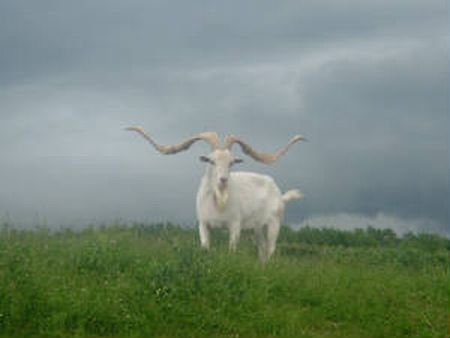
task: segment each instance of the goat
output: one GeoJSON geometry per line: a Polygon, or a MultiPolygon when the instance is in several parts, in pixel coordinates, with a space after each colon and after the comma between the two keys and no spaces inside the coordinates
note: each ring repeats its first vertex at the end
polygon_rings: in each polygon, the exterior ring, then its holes
{"type": "Polygon", "coordinates": [[[283,194],[270,176],[249,172],[230,172],[231,166],[244,161],[231,155],[231,149],[234,144],[238,144],[244,153],[257,161],[267,164],[273,163],[288,150],[291,145],[306,138],[298,135],[292,138],[286,146],[274,153],[262,153],[257,151],[238,137],[234,135],[227,135],[222,147],[218,136],[215,132],[206,132],[200,133],[176,145],[159,145],[139,126],[133,126],[125,129],[137,132],[148,141],[162,154],[174,154],[187,149],[195,142],[201,140],[206,141],[213,151],[207,156],[201,156],[200,160],[207,163],[206,171],[201,181],[196,198],[196,208],[201,246],[208,250],[210,246],[210,236],[209,229],[216,227],[227,227],[229,231],[229,250],[236,251],[242,229],[253,229],[256,236],[259,257],[263,261],[267,261],[275,251],[277,238],[284,213],[285,205],[288,201],[303,198],[302,193],[298,190],[290,190],[283,194]]]}

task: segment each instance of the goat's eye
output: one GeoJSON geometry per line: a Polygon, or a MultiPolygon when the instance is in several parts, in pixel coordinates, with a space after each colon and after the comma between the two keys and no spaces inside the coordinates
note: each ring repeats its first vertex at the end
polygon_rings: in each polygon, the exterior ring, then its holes
{"type": "Polygon", "coordinates": [[[205,162],[209,163],[213,165],[215,165],[215,162],[213,160],[206,156],[200,156],[200,160],[203,162],[205,162]]]}
{"type": "Polygon", "coordinates": [[[237,158],[233,160],[230,164],[230,166],[235,165],[233,164],[238,164],[243,162],[243,160],[239,158],[237,158]]]}

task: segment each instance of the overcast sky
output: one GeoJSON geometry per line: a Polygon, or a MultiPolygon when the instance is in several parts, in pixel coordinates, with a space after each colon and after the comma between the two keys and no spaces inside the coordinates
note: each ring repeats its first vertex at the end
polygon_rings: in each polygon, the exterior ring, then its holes
{"type": "Polygon", "coordinates": [[[210,151],[205,144],[196,144],[188,151],[171,157],[159,154],[135,134],[123,131],[124,126],[140,123],[160,143],[174,143],[200,131],[213,130],[222,135],[233,132],[260,150],[271,151],[284,144],[295,134],[305,135],[311,142],[298,144],[275,164],[268,166],[247,160],[240,168],[271,174],[283,190],[299,187],[305,193],[305,200],[288,204],[287,221],[292,224],[352,223],[358,226],[372,225],[448,233],[449,183],[449,16],[447,1],[140,1],[84,0],[80,1],[0,1],[0,219],[24,225],[44,223],[54,226],[79,226],[91,222],[100,223],[118,219],[125,221],[169,221],[195,224],[195,194],[205,166],[197,159],[210,151]]]}

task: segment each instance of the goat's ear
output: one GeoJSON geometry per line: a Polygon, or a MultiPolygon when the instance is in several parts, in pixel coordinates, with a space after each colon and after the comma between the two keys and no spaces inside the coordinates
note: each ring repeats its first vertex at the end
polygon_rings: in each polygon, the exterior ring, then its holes
{"type": "Polygon", "coordinates": [[[244,160],[240,158],[236,158],[233,160],[233,164],[238,164],[244,162],[244,160]]]}
{"type": "Polygon", "coordinates": [[[212,163],[211,159],[209,157],[205,156],[201,156],[199,157],[200,161],[208,163],[212,163]]]}

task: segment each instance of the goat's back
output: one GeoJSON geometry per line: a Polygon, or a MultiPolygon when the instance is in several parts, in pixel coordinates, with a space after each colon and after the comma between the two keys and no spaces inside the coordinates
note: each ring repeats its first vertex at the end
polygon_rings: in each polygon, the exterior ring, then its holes
{"type": "Polygon", "coordinates": [[[229,191],[230,197],[230,207],[239,211],[242,228],[250,228],[259,223],[265,223],[270,219],[282,213],[284,206],[280,190],[274,181],[272,177],[266,175],[249,172],[231,172],[229,191]]]}

